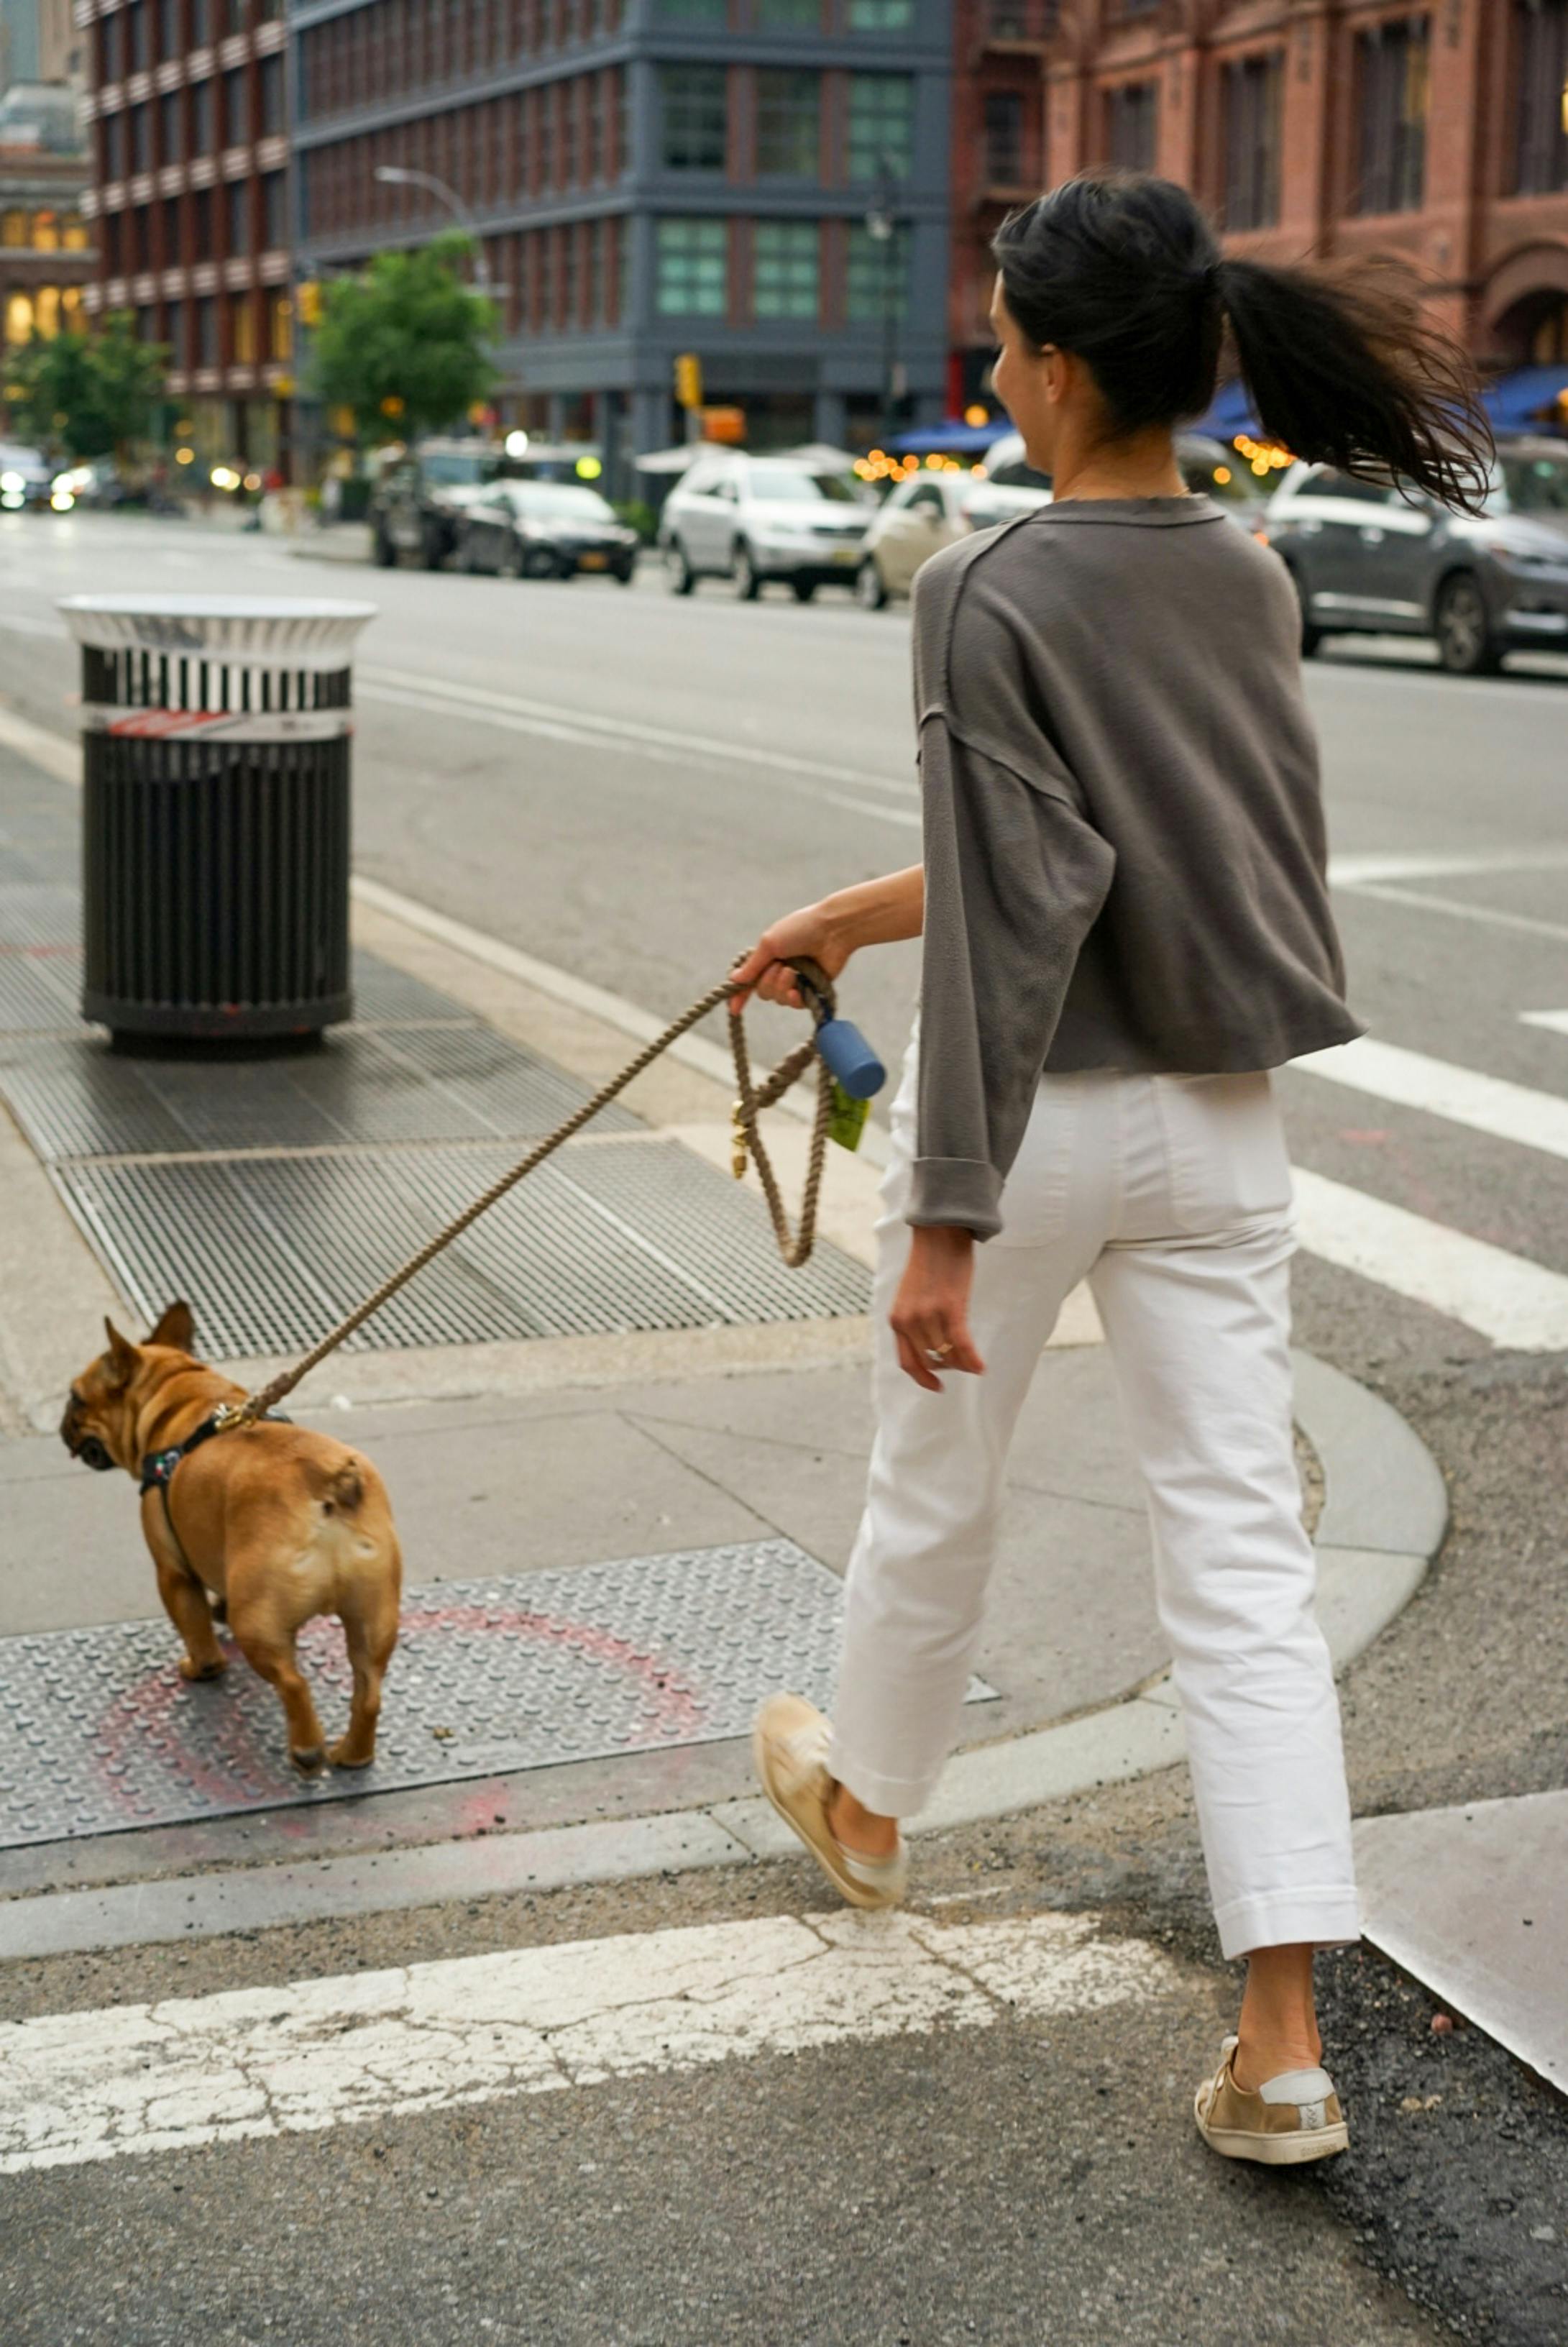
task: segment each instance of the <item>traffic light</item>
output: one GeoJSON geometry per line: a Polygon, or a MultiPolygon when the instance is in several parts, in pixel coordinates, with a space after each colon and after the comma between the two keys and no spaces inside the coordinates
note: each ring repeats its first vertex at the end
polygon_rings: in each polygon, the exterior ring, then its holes
{"type": "Polygon", "coordinates": [[[697,354],[686,353],[676,355],[674,362],[674,393],[677,403],[684,409],[694,410],[702,407],[703,393],[702,361],[697,354]]]}

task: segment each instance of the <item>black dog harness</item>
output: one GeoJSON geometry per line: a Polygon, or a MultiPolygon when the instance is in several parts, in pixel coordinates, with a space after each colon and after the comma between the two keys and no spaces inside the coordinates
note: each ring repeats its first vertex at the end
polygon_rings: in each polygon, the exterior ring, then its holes
{"type": "MultiPolygon", "coordinates": [[[[191,1571],[172,1520],[169,1490],[177,1468],[186,1457],[213,1437],[227,1430],[231,1421],[231,1409],[226,1405],[203,1420],[182,1443],[148,1453],[142,1461],[138,1488],[143,1496],[155,1490],[160,1491],[167,1529],[183,1564],[191,1571]]],[[[282,1413],[265,1412],[266,1421],[292,1423],[282,1413]]]]}

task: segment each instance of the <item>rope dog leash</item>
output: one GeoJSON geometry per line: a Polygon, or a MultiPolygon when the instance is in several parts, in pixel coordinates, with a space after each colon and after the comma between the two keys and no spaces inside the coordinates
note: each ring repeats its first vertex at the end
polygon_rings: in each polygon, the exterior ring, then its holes
{"type": "MultiPolygon", "coordinates": [[[[733,1110],[734,1174],[743,1175],[748,1157],[755,1163],[781,1256],[791,1269],[805,1265],[813,1251],[827,1140],[834,1116],[835,1076],[856,1098],[866,1099],[882,1082],[884,1071],[856,1029],[835,1016],[832,984],[815,962],[794,964],[816,1026],[811,1038],[786,1055],[759,1086],[753,1082],[742,1014],[728,1019],[737,1087],[733,1110]],[[781,1190],[761,1132],[758,1119],[798,1081],[815,1057],[818,1064],[818,1085],[798,1230],[792,1232],[781,1190]]],[[[680,1038],[739,990],[729,977],[693,1002],[589,1099],[445,1226],[292,1367],[241,1403],[224,1407],[212,1431],[235,1430],[267,1416],[311,1372],[475,1222],[599,1113],[680,1038]]]]}

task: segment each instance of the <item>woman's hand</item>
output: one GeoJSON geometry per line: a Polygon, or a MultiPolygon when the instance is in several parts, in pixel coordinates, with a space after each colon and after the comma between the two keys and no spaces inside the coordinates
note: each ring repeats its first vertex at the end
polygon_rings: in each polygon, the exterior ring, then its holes
{"type": "Polygon", "coordinates": [[[762,999],[798,1009],[804,1007],[795,972],[787,965],[794,958],[810,958],[818,963],[831,980],[840,974],[854,949],[827,903],[804,907],[772,924],[732,974],[743,989],[731,998],[730,1011],[739,1014],[753,991],[762,999]]]}
{"type": "Polygon", "coordinates": [[[983,1375],[984,1365],[974,1346],[968,1330],[968,1306],[972,1283],[975,1238],[969,1230],[944,1225],[913,1229],[910,1254],[888,1321],[897,1338],[900,1366],[921,1388],[938,1392],[943,1389],[938,1369],[983,1375]]]}

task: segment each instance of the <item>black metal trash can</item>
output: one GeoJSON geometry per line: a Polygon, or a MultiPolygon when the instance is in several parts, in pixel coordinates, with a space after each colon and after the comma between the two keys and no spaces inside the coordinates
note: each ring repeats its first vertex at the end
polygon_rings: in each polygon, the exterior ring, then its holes
{"type": "Polygon", "coordinates": [[[85,1016],[122,1036],[219,1040],[307,1036],[350,1016],[350,664],[354,642],[376,607],[367,603],[242,597],[73,596],[59,605],[83,651],[85,1016]]]}

